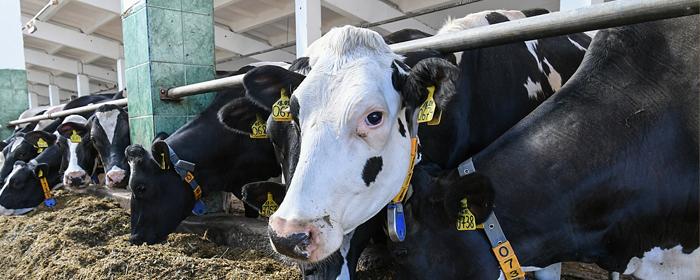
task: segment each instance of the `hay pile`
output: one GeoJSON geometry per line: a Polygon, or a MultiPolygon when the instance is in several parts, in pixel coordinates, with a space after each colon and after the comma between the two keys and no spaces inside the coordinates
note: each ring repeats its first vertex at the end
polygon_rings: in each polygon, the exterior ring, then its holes
{"type": "Polygon", "coordinates": [[[42,207],[26,216],[12,217],[0,216],[0,279],[197,279],[298,279],[301,275],[297,268],[283,264],[271,257],[271,253],[249,248],[235,248],[217,245],[200,236],[192,234],[172,234],[166,243],[152,246],[131,246],[128,241],[129,233],[129,215],[112,200],[96,198],[88,195],[73,194],[63,191],[56,191],[58,206],[53,211],[42,207]]]}

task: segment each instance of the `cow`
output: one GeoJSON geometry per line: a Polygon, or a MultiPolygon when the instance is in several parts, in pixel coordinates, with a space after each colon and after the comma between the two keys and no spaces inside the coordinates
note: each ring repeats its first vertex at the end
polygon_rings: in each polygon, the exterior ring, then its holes
{"type": "MultiPolygon", "coordinates": [[[[582,59],[589,37],[583,34],[552,38],[464,52],[459,71],[447,61],[432,58],[421,61],[410,70],[401,63],[401,57],[393,53],[377,34],[368,30],[351,27],[333,29],[309,47],[307,62],[310,68],[304,78],[279,69],[263,68],[254,69],[246,75],[252,98],[269,109],[279,97],[280,88],[296,89],[290,99],[290,112],[294,120],[285,126],[294,128],[299,134],[297,153],[291,153],[291,165],[297,164],[284,201],[270,220],[271,241],[278,252],[305,262],[319,262],[340,248],[344,236],[381,210],[395,196],[406,177],[417,131],[418,108],[430,96],[439,125],[420,130],[423,157],[446,167],[454,166],[467,157],[469,151],[485,145],[526,115],[570,77],[582,59]],[[471,123],[470,117],[478,114],[481,122],[471,123]],[[365,204],[360,209],[353,206],[361,201],[365,204]],[[459,84],[454,85],[460,73],[459,84]]],[[[507,21],[511,15],[492,12],[479,15],[487,24],[507,21]]],[[[272,143],[285,140],[275,138],[274,127],[270,124],[272,143]]]]}
{"type": "Polygon", "coordinates": [[[0,213],[5,214],[24,214],[40,204],[43,200],[50,208],[56,203],[52,200],[51,189],[60,183],[62,175],[66,162],[64,155],[64,151],[67,147],[66,139],[58,137],[52,134],[43,135],[47,145],[37,157],[27,162],[19,160],[14,162],[12,171],[5,181],[0,192],[0,213]],[[46,184],[46,191],[42,184],[46,184]]]}
{"type": "Polygon", "coordinates": [[[63,177],[63,182],[64,186],[75,188],[79,188],[87,186],[91,181],[91,175],[95,175],[98,169],[99,160],[97,159],[98,155],[93,143],[91,136],[92,125],[94,117],[89,120],[79,115],[70,115],[64,119],[63,123],[58,127],[57,132],[63,137],[67,139],[68,148],[65,152],[68,160],[68,164],[63,177]]]}
{"type": "MultiPolygon", "coordinates": [[[[173,232],[183,219],[191,214],[195,205],[201,205],[196,197],[196,192],[201,192],[201,197],[216,191],[228,191],[240,198],[242,186],[249,182],[264,180],[279,175],[280,169],[268,139],[246,132],[227,129],[219,122],[219,109],[230,102],[243,104],[241,113],[245,116],[237,120],[249,129],[258,122],[258,118],[266,116],[265,112],[245,97],[244,89],[240,86],[235,86],[218,92],[211,104],[197,117],[183,126],[163,140],[154,141],[150,152],[139,145],[131,145],[125,150],[130,169],[129,185],[132,191],[131,208],[131,234],[130,243],[135,244],[153,244],[165,240],[169,233],[173,232]]],[[[244,214],[248,217],[258,217],[258,212],[247,206],[244,214]]],[[[204,207],[197,206],[195,212],[200,215],[204,207]]],[[[244,73],[251,67],[245,67],[237,73],[244,73]]]]}
{"type": "Polygon", "coordinates": [[[403,243],[393,243],[393,254],[399,261],[399,278],[494,279],[505,277],[492,250],[493,244],[484,233],[492,225],[498,224],[523,269],[541,267],[561,261],[576,261],[594,263],[607,270],[631,275],[638,279],[696,279],[700,273],[699,225],[700,201],[698,186],[700,165],[698,158],[698,93],[700,89],[698,43],[698,15],[680,18],[626,26],[598,32],[580,68],[561,90],[498,139],[455,169],[444,171],[436,164],[424,160],[416,167],[413,179],[413,193],[406,205],[407,237],[403,243]],[[459,230],[461,219],[468,216],[472,224],[459,230]],[[490,217],[497,217],[498,223],[484,223],[490,217]],[[474,226],[484,222],[483,231],[474,226]]]}
{"type": "Polygon", "coordinates": [[[119,106],[110,104],[100,106],[95,112],[94,116],[87,120],[79,116],[72,120],[67,119],[58,128],[59,133],[70,140],[68,154],[70,164],[64,175],[63,181],[65,185],[73,187],[83,187],[90,183],[90,175],[94,173],[96,163],[101,162],[105,172],[105,184],[109,187],[124,187],[128,184],[129,169],[124,152],[126,148],[130,143],[128,117],[128,113],[119,106]]]}

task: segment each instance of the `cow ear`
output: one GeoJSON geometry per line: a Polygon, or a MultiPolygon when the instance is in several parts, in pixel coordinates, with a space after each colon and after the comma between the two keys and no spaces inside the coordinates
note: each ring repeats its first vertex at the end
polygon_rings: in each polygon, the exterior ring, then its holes
{"type": "Polygon", "coordinates": [[[245,97],[235,99],[220,109],[218,113],[218,119],[226,128],[236,133],[244,135],[249,135],[253,138],[266,138],[266,121],[271,112],[265,110],[246,97],[245,97]]]}
{"type": "Polygon", "coordinates": [[[264,204],[271,205],[269,201],[271,200],[277,206],[281,204],[286,193],[286,189],[285,185],[274,182],[266,181],[257,182],[246,184],[242,189],[242,199],[244,203],[258,211],[264,212],[263,207],[264,204]]]}
{"type": "Polygon", "coordinates": [[[45,148],[54,144],[57,140],[57,136],[53,134],[43,131],[32,131],[27,133],[24,137],[26,141],[36,147],[45,148]]]}
{"type": "Polygon", "coordinates": [[[152,145],[151,151],[154,159],[159,166],[163,170],[167,170],[172,168],[172,163],[170,159],[170,152],[167,143],[162,140],[156,140],[152,145]]]}
{"type": "Polygon", "coordinates": [[[474,173],[460,177],[456,170],[447,175],[439,178],[438,183],[441,189],[445,190],[443,199],[447,217],[452,221],[456,221],[457,217],[464,209],[465,204],[470,212],[474,215],[476,224],[481,224],[486,220],[493,210],[493,206],[495,195],[491,182],[487,177],[478,173],[474,173]]]}
{"type": "Polygon", "coordinates": [[[268,65],[264,65],[256,68],[246,73],[243,79],[243,84],[246,90],[246,95],[250,97],[252,101],[256,103],[269,112],[273,104],[280,99],[281,90],[284,88],[289,96],[303,80],[305,76],[288,70],[278,66],[268,65]]]}
{"type": "Polygon", "coordinates": [[[44,163],[39,163],[35,166],[34,167],[34,172],[36,176],[40,178],[42,177],[46,177],[48,176],[49,168],[48,164],[44,163]]]}
{"type": "Polygon", "coordinates": [[[161,141],[167,139],[168,136],[169,138],[169,134],[165,132],[160,132],[156,134],[152,142],[152,144],[159,140],[161,141]]]}
{"type": "Polygon", "coordinates": [[[400,90],[402,96],[408,107],[417,108],[429,98],[429,92],[433,90],[433,98],[437,106],[440,110],[444,110],[449,102],[456,93],[456,84],[459,73],[458,69],[455,65],[444,59],[438,58],[426,58],[417,63],[403,80],[400,90]]]}
{"type": "Polygon", "coordinates": [[[87,134],[88,130],[86,124],[82,124],[73,122],[65,122],[60,125],[57,129],[58,132],[61,136],[71,140],[76,139],[76,135],[82,138],[87,134]]]}
{"type": "Polygon", "coordinates": [[[145,159],[148,159],[148,154],[146,150],[140,145],[136,144],[137,145],[132,145],[128,146],[125,150],[125,154],[128,162],[133,165],[137,165],[143,163],[145,159]]]}

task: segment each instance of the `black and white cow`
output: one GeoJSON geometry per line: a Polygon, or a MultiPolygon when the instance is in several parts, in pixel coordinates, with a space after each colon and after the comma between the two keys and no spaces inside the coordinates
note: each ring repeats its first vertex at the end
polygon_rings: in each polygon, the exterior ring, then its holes
{"type": "Polygon", "coordinates": [[[9,174],[11,173],[14,168],[15,162],[19,161],[28,162],[39,154],[55,142],[57,138],[55,134],[39,130],[26,133],[17,133],[9,146],[6,146],[3,151],[4,159],[2,169],[0,169],[0,182],[4,183],[9,174]]]}
{"type": "MultiPolygon", "coordinates": [[[[401,57],[393,53],[377,34],[368,30],[351,27],[333,29],[310,47],[308,62],[310,69],[304,80],[280,69],[255,69],[245,77],[259,89],[250,95],[260,103],[270,107],[279,97],[279,89],[283,87],[296,88],[290,100],[290,110],[295,120],[286,127],[295,127],[300,133],[298,154],[290,156],[299,158],[284,202],[270,220],[271,236],[275,249],[293,258],[314,262],[322,260],[340,248],[344,236],[378,212],[395,196],[405,179],[411,154],[411,135],[417,131],[414,127],[417,109],[427,97],[427,87],[435,86],[434,101],[443,113],[440,125],[420,133],[423,152],[427,158],[444,166],[456,165],[465,158],[470,147],[497,137],[529,112],[572,74],[580,62],[589,38],[581,34],[471,51],[463,54],[459,83],[456,90],[453,84],[460,72],[447,61],[432,59],[423,60],[407,73],[400,63],[401,57]],[[470,123],[470,117],[478,113],[483,123],[470,123]],[[528,91],[532,84],[537,84],[542,91],[528,91]]],[[[493,12],[475,16],[498,22],[508,20],[508,14],[493,12]]],[[[286,140],[276,138],[273,130],[271,135],[273,142],[286,140]]]]}
{"type": "MultiPolygon", "coordinates": [[[[273,148],[268,139],[251,139],[251,126],[266,113],[245,97],[243,88],[239,86],[223,90],[218,93],[210,106],[195,119],[186,124],[164,140],[155,140],[150,153],[138,144],[127,147],[126,154],[131,172],[129,183],[133,193],[131,203],[131,243],[136,244],[152,244],[165,240],[168,234],[174,231],[181,221],[191,214],[196,201],[193,189],[175,170],[177,162],[173,162],[170,157],[171,151],[180,159],[194,164],[194,168],[190,172],[201,187],[202,195],[217,191],[228,191],[240,198],[242,185],[250,182],[263,180],[280,175],[279,165],[275,159],[273,148]],[[219,119],[219,109],[229,103],[242,104],[241,117],[237,120],[247,131],[234,131],[221,125],[219,119]]],[[[257,217],[258,213],[250,207],[246,207],[246,217],[257,217]]],[[[241,73],[250,69],[246,67],[241,73]]]]}
{"type": "Polygon", "coordinates": [[[457,231],[457,216],[463,209],[463,199],[478,224],[493,212],[523,267],[543,267],[560,261],[576,261],[594,263],[605,269],[633,275],[637,279],[697,279],[700,274],[699,224],[700,200],[698,187],[700,166],[698,158],[700,68],[698,15],[599,31],[581,67],[562,89],[514,127],[482,151],[470,158],[473,166],[468,172],[453,170],[441,175],[439,166],[421,163],[416,167],[413,183],[413,193],[406,206],[408,231],[405,243],[395,243],[394,254],[400,262],[400,277],[421,279],[438,277],[444,279],[496,279],[503,276],[483,229],[457,231]]]}
{"type": "Polygon", "coordinates": [[[27,162],[19,160],[13,164],[13,169],[6,179],[0,191],[0,213],[5,214],[23,214],[37,206],[45,200],[45,194],[41,183],[40,178],[45,178],[49,188],[51,189],[60,183],[63,171],[66,164],[66,160],[64,156],[64,152],[67,148],[66,140],[62,138],[60,139],[51,133],[43,136],[46,141],[48,146],[36,157],[27,162]]]}
{"type": "Polygon", "coordinates": [[[105,172],[105,184],[109,187],[125,187],[128,182],[129,170],[124,151],[130,143],[128,113],[118,105],[101,105],[89,120],[81,119],[81,116],[70,116],[75,118],[65,120],[58,129],[59,133],[70,140],[68,154],[70,164],[64,175],[63,184],[75,187],[83,187],[90,183],[90,177],[94,172],[96,162],[101,162],[105,172]]]}

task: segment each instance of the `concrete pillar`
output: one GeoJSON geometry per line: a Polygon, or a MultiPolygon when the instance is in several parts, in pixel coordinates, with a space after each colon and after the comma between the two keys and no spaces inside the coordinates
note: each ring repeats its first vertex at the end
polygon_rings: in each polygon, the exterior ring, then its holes
{"type": "Polygon", "coordinates": [[[141,0],[122,0],[123,22],[123,35],[125,59],[125,76],[128,99],[131,137],[132,143],[149,146],[156,133],[161,132],[171,133],[194,117],[211,103],[213,92],[184,98],[179,101],[160,101],[160,90],[213,79],[215,74],[213,0],[185,1],[141,0]]]}
{"type": "Polygon", "coordinates": [[[83,74],[78,74],[76,77],[77,87],[78,97],[80,97],[90,95],[90,90],[89,77],[83,74]]]}
{"type": "Polygon", "coordinates": [[[28,95],[29,108],[35,108],[39,106],[39,97],[37,93],[33,92],[29,92],[28,95]]]}
{"type": "Polygon", "coordinates": [[[60,89],[57,85],[51,84],[48,87],[49,93],[48,91],[49,101],[49,105],[53,106],[58,105],[60,105],[60,89]]]}
{"type": "Polygon", "coordinates": [[[0,43],[0,53],[2,56],[0,63],[0,139],[4,139],[11,135],[13,130],[6,127],[7,122],[16,119],[22,112],[28,108],[27,82],[22,31],[20,0],[3,0],[0,12],[0,38],[2,38],[2,43],[0,43]]]}
{"type": "Polygon", "coordinates": [[[120,57],[117,61],[117,80],[118,90],[121,91],[125,89],[126,88],[125,73],[125,59],[120,57]]]}
{"type": "Polygon", "coordinates": [[[604,0],[560,0],[560,11],[563,11],[576,9],[589,6],[595,4],[597,4],[605,2],[604,0]]]}
{"type": "Polygon", "coordinates": [[[296,53],[297,57],[302,57],[307,47],[317,39],[321,37],[321,5],[320,0],[295,0],[295,15],[296,37],[296,53]]]}

